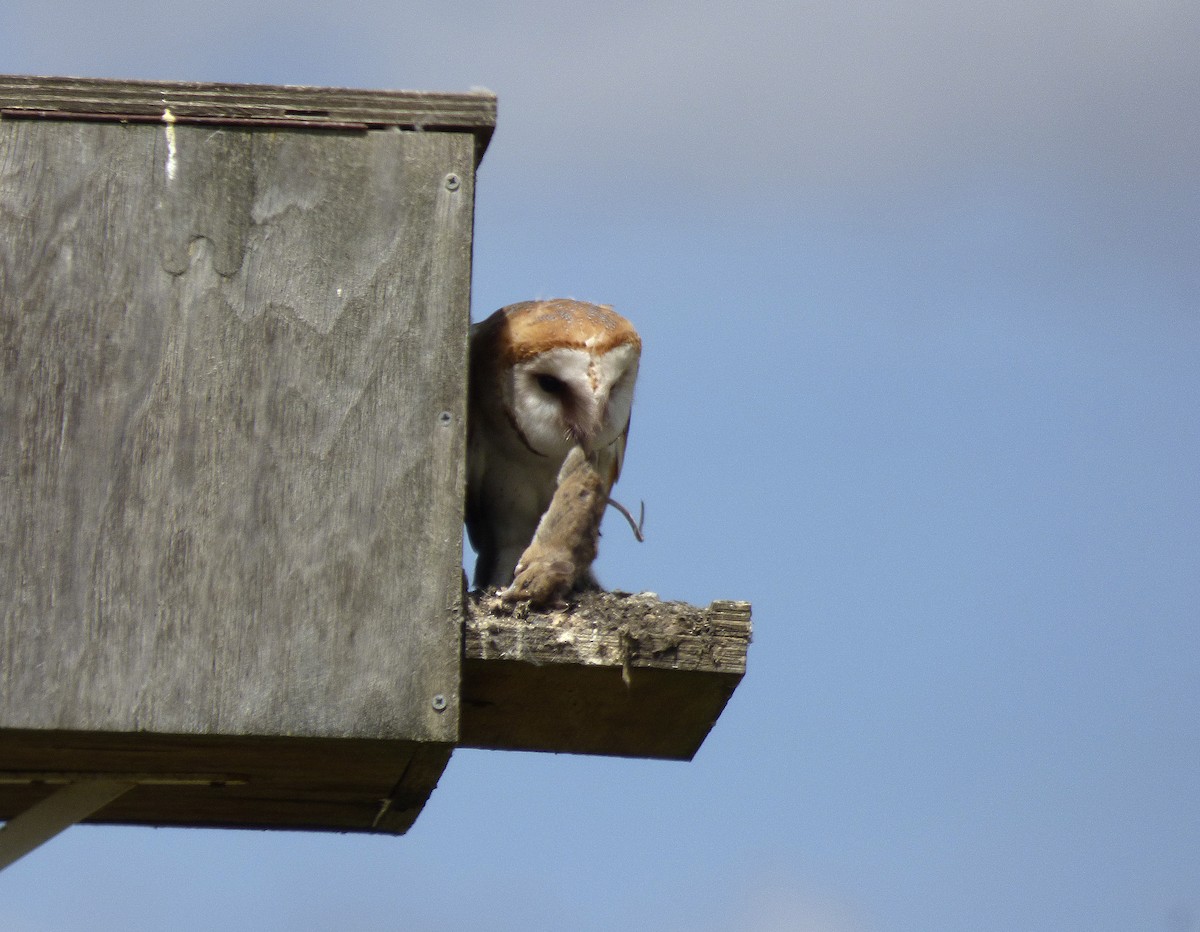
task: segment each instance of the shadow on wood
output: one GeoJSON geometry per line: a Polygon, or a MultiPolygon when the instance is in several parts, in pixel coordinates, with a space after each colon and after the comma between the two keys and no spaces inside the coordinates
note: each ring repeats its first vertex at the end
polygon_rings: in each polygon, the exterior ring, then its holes
{"type": "Polygon", "coordinates": [[[404,833],[412,824],[448,762],[453,745],[423,742],[252,737],[130,735],[0,730],[0,819],[8,819],[48,797],[63,785],[98,780],[123,780],[137,785],[86,819],[90,822],[189,827],[263,828],[404,833]]]}

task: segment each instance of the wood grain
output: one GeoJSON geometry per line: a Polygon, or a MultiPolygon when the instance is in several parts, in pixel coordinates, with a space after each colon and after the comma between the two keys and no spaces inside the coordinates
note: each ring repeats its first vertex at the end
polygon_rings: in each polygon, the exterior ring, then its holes
{"type": "MultiPolygon", "coordinates": [[[[408,795],[427,797],[457,737],[460,648],[462,473],[475,144],[472,133],[378,130],[360,132],[0,119],[0,731],[10,743],[2,767],[15,759],[14,735],[85,735],[99,742],[160,739],[287,741],[324,762],[304,770],[331,787],[351,764],[307,739],[395,744],[384,782],[393,787],[405,772],[425,777],[408,795]]],[[[178,793],[140,788],[111,809],[178,793]]],[[[316,797],[291,786],[280,788],[304,810],[316,797]]],[[[298,811],[275,821],[320,824],[322,816],[298,811]]],[[[101,770],[76,753],[67,770],[101,770]]],[[[166,770],[182,769],[156,749],[151,755],[166,770]]],[[[254,753],[243,748],[241,760],[254,776],[254,753]]]]}

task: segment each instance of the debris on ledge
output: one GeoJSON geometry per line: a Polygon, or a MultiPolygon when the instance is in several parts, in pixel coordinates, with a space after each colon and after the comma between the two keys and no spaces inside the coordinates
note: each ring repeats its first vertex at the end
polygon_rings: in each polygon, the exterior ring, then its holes
{"type": "Polygon", "coordinates": [[[751,605],[746,602],[717,600],[706,608],[658,599],[654,594],[592,591],[576,594],[567,610],[543,612],[515,609],[493,593],[471,593],[466,600],[460,746],[492,749],[531,750],[688,760],[694,756],[745,672],[751,632],[751,605]]]}

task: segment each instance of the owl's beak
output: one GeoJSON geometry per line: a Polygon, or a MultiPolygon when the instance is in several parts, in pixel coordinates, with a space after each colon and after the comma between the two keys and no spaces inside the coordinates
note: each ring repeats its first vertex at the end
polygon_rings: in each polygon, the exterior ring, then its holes
{"type": "Polygon", "coordinates": [[[582,447],[586,453],[590,454],[592,445],[601,431],[603,423],[603,407],[595,405],[589,398],[587,402],[575,412],[576,416],[571,419],[567,429],[570,439],[576,444],[582,447]]]}
{"type": "Polygon", "coordinates": [[[585,424],[575,421],[568,425],[567,432],[570,439],[576,444],[582,447],[586,453],[591,453],[591,444],[594,439],[597,432],[595,424],[585,424]]]}
{"type": "Polygon", "coordinates": [[[586,453],[590,454],[592,445],[601,433],[604,423],[608,400],[606,396],[597,397],[584,394],[573,396],[574,403],[569,411],[567,429],[568,436],[574,443],[582,447],[586,453]]]}

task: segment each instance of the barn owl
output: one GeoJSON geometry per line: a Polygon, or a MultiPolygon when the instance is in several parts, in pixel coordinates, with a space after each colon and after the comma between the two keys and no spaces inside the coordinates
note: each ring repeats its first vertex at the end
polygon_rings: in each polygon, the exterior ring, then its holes
{"type": "Polygon", "coordinates": [[[572,447],[581,446],[603,480],[605,498],[621,470],[641,349],[640,337],[630,323],[607,306],[559,299],[525,302],[503,308],[471,328],[470,349],[466,522],[469,540],[478,554],[473,581],[477,587],[510,585],[516,565],[554,495],[559,471],[572,447]]]}

